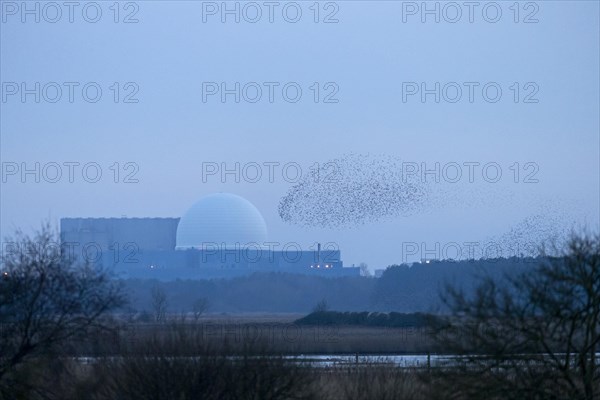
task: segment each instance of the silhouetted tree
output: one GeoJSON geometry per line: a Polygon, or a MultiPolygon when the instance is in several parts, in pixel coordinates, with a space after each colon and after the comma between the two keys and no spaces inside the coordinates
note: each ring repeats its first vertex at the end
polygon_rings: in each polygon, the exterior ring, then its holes
{"type": "Polygon", "coordinates": [[[329,306],[327,300],[324,298],[318,302],[314,307],[312,311],[314,313],[325,312],[329,310],[329,306]]]}
{"type": "Polygon", "coordinates": [[[124,304],[125,299],[121,288],[104,269],[88,265],[81,265],[60,246],[59,237],[46,222],[32,237],[18,230],[13,237],[6,238],[3,247],[0,281],[0,397],[12,398],[24,388],[35,390],[35,382],[18,374],[36,360],[58,352],[66,345],[84,338],[93,330],[108,328],[103,316],[124,304]]]}
{"type": "Polygon", "coordinates": [[[209,306],[209,301],[208,299],[203,297],[198,299],[193,303],[193,308],[192,306],[194,321],[197,322],[202,314],[203,314],[208,310],[209,306]]]}
{"type": "Polygon", "coordinates": [[[453,312],[445,327],[435,335],[443,351],[461,356],[450,361],[452,367],[439,369],[440,380],[446,387],[445,398],[464,398],[460,396],[494,399],[498,398],[507,399],[527,398],[536,399],[572,399],[591,400],[600,397],[600,376],[596,356],[600,342],[600,236],[585,234],[572,237],[559,256],[545,257],[541,263],[520,274],[506,277],[504,281],[488,278],[484,279],[471,296],[462,290],[448,286],[445,299],[453,312]]]}
{"type": "Polygon", "coordinates": [[[370,277],[371,275],[371,273],[369,269],[367,264],[363,262],[362,262],[357,266],[360,268],[361,276],[370,277]]]}
{"type": "Polygon", "coordinates": [[[167,298],[165,293],[158,285],[152,286],[151,293],[152,305],[154,313],[155,321],[158,322],[164,322],[166,318],[167,298]]]}

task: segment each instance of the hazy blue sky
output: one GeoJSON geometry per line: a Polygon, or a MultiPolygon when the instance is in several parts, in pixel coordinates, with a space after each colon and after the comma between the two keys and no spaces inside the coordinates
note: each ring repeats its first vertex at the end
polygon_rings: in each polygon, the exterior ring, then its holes
{"type": "MultiPolygon", "coordinates": [[[[476,3],[471,24],[467,6],[461,6],[462,18],[456,23],[448,22],[457,12],[445,3],[428,2],[428,7],[440,9],[440,23],[431,15],[411,14],[422,2],[362,1],[320,2],[317,24],[314,2],[275,2],[272,24],[264,2],[238,4],[242,13],[238,24],[232,15],[211,14],[222,2],[162,1],[121,2],[116,24],[114,2],[77,2],[71,23],[65,6],[57,23],[50,23],[57,11],[45,3],[27,2],[29,8],[40,7],[40,23],[34,21],[35,15],[21,15],[22,2],[1,1],[1,159],[3,167],[0,232],[3,237],[17,227],[32,228],[48,217],[56,221],[63,216],[180,216],[199,197],[219,190],[245,196],[264,214],[272,241],[296,241],[306,247],[313,241],[338,242],[346,265],[363,261],[375,268],[402,261],[402,242],[438,243],[478,241],[504,234],[527,217],[540,214],[560,228],[573,221],[599,226],[599,2],[576,1],[476,3]],[[283,223],[277,213],[279,201],[292,186],[276,166],[274,180],[235,183],[233,176],[202,178],[203,163],[288,163],[299,163],[306,174],[312,164],[327,162],[347,154],[391,157],[417,163],[498,163],[504,172],[499,183],[488,183],[478,175],[474,182],[445,183],[434,189],[437,199],[422,212],[341,228],[310,228],[283,223]],[[229,88],[255,81],[263,88],[263,97],[256,104],[229,94],[222,103],[219,94],[203,98],[203,82],[225,82],[229,88]],[[432,93],[422,102],[419,94],[408,96],[405,82],[426,83],[429,88],[455,81],[464,91],[456,104],[448,101],[455,96],[452,84],[437,104],[432,93]],[[11,168],[24,162],[32,169],[37,161],[46,172],[36,184],[34,175],[10,175],[11,168]],[[98,163],[103,175],[97,183],[86,182],[81,173],[81,164],[98,163]],[[302,95],[296,104],[285,100],[280,89],[290,81],[302,88],[302,95]],[[103,90],[98,103],[87,102],[80,88],[93,81],[103,90]],[[492,81],[503,90],[496,103],[483,99],[481,88],[492,81]],[[535,183],[523,183],[526,162],[536,163],[535,183]],[[21,100],[22,82],[30,89],[40,82],[40,103],[32,93],[21,100]],[[85,5],[90,20],[98,7],[103,13],[98,23],[87,22],[81,15],[85,5]],[[73,182],[69,182],[66,162],[78,162],[73,182]],[[62,166],[63,177],[52,184],[54,174],[51,162],[62,166]],[[122,182],[133,166],[135,162],[137,183],[122,182]],[[517,161],[522,171],[516,184],[510,167],[517,161]],[[471,103],[464,82],[477,82],[471,103]],[[243,20],[255,18],[255,4],[261,6],[262,16],[255,24],[243,20]],[[71,104],[65,82],[77,82],[71,104]],[[277,82],[271,104],[265,82],[277,82]],[[55,88],[49,81],[62,86],[62,97],[54,104],[55,88]],[[124,103],[125,96],[137,88],[136,103],[124,103]],[[324,103],[325,96],[335,90],[338,103],[324,103]],[[114,163],[119,162],[119,183],[114,183],[114,163]],[[297,8],[303,12],[297,23],[285,21],[294,19],[297,8]],[[498,22],[491,23],[498,8],[503,12],[498,22]],[[122,23],[129,13],[138,23],[122,23]],[[319,89],[318,103],[314,103],[315,81],[319,89]],[[114,102],[116,83],[119,88],[118,103],[114,102]],[[326,16],[339,22],[323,23],[326,16]],[[515,103],[516,81],[520,90],[515,103]]],[[[254,97],[254,87],[247,86],[247,98],[254,97]]]]}

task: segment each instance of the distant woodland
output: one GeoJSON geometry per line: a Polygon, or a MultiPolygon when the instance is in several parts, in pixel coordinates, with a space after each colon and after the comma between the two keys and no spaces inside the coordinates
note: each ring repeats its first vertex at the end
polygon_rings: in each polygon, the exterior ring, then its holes
{"type": "Polygon", "coordinates": [[[431,313],[444,313],[444,306],[439,295],[448,284],[468,291],[472,290],[481,277],[490,277],[501,282],[504,278],[535,267],[542,260],[530,258],[459,261],[433,261],[429,263],[402,264],[390,266],[380,278],[366,277],[345,277],[331,278],[281,273],[257,273],[250,276],[231,279],[203,280],[178,280],[167,282],[133,279],[124,282],[129,299],[127,311],[139,314],[153,312],[153,293],[160,292],[167,313],[193,312],[194,304],[203,303],[203,312],[212,313],[274,312],[279,313],[293,312],[304,313],[311,312],[320,303],[325,307],[324,311],[367,311],[412,313],[416,312],[431,313]]]}

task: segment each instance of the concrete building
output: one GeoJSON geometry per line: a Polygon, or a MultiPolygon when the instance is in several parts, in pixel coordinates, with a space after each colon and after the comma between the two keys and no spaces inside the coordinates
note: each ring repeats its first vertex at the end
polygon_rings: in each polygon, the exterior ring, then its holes
{"type": "Polygon", "coordinates": [[[62,245],[73,258],[113,269],[121,278],[154,278],[163,280],[184,279],[229,278],[251,274],[255,272],[281,272],[330,276],[360,276],[360,268],[344,268],[339,249],[331,245],[316,245],[310,249],[302,249],[299,244],[268,241],[266,224],[260,212],[247,200],[233,194],[219,193],[207,196],[198,201],[180,218],[63,218],[60,225],[62,245]]]}

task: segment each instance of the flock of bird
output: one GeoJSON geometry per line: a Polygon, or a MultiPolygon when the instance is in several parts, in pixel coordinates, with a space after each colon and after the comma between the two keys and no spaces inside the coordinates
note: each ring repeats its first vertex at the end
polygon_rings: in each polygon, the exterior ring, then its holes
{"type": "Polygon", "coordinates": [[[318,172],[306,176],[299,182],[291,187],[279,202],[279,214],[282,220],[289,223],[306,226],[328,228],[348,227],[361,224],[375,222],[388,218],[407,215],[420,211],[426,207],[429,192],[427,184],[422,182],[418,176],[403,174],[401,161],[391,156],[374,156],[349,154],[321,165],[318,172]]]}
{"type": "MultiPolygon", "coordinates": [[[[437,207],[460,202],[464,205],[489,202],[508,200],[510,194],[502,193],[501,187],[491,187],[487,194],[479,192],[475,185],[461,189],[447,185],[429,183],[417,174],[403,174],[404,163],[397,157],[347,154],[321,165],[317,171],[304,177],[290,188],[279,202],[279,215],[284,222],[300,226],[320,228],[348,228],[420,213],[437,207]],[[469,199],[460,201],[460,197],[469,199]]],[[[541,212],[529,216],[514,225],[505,233],[486,239],[489,251],[499,250],[502,256],[534,256],[539,253],[541,245],[564,243],[568,235],[567,228],[569,221],[562,213],[555,210],[541,210],[541,212]]]]}

